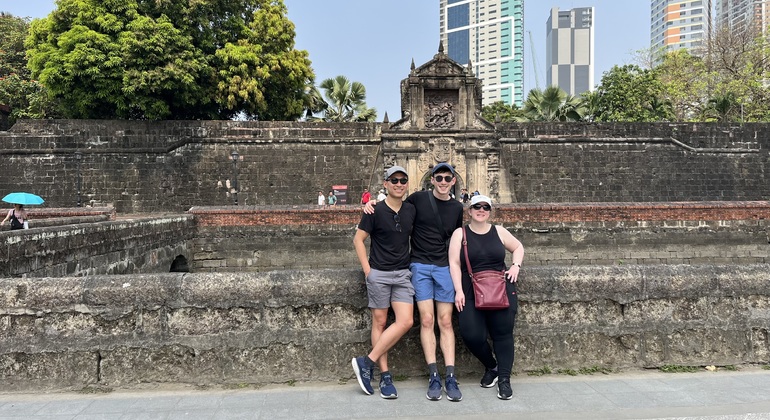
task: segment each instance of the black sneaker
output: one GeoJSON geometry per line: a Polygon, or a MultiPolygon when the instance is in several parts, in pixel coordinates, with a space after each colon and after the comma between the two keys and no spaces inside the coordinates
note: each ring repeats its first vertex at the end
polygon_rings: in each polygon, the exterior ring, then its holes
{"type": "Polygon", "coordinates": [[[429,378],[429,387],[426,396],[427,399],[433,401],[437,401],[441,399],[442,395],[442,390],[441,379],[438,374],[432,374],[429,378]]]}
{"type": "Polygon", "coordinates": [[[394,399],[398,398],[397,391],[393,383],[392,377],[390,373],[383,373],[379,384],[380,394],[383,399],[394,399]]]}
{"type": "Polygon", "coordinates": [[[494,386],[498,380],[498,371],[495,369],[487,369],[480,382],[480,386],[486,388],[490,388],[494,386]]]}
{"type": "Polygon", "coordinates": [[[498,383],[498,393],[497,395],[499,399],[506,400],[510,400],[512,397],[512,391],[509,378],[501,378],[498,383]]]}

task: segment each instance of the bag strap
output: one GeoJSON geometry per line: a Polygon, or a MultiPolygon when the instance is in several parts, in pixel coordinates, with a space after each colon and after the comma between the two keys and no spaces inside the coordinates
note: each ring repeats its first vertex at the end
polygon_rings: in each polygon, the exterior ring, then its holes
{"type": "Polygon", "coordinates": [[[464,225],[463,224],[462,229],[463,234],[462,241],[463,251],[465,259],[467,269],[468,269],[469,276],[473,279],[473,273],[471,265],[469,260],[467,247],[466,230],[466,226],[464,225]]]}
{"type": "Polygon", "coordinates": [[[436,201],[435,203],[435,198],[432,191],[428,191],[430,198],[430,203],[435,215],[435,219],[438,231],[442,238],[446,242],[447,237],[445,229],[444,229],[442,220],[438,211],[436,201]]]}

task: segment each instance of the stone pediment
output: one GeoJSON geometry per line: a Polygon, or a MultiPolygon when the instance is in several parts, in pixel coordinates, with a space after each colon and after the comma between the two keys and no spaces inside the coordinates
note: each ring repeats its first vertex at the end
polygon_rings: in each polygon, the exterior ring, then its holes
{"type": "Polygon", "coordinates": [[[433,76],[442,77],[461,76],[473,75],[472,71],[456,62],[443,52],[443,46],[440,46],[439,51],[431,60],[417,68],[413,69],[409,76],[414,76],[429,77],[433,76]]]}

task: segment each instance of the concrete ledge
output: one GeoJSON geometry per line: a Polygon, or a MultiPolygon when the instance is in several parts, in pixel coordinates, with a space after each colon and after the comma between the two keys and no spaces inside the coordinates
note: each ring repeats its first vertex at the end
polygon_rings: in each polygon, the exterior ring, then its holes
{"type": "MultiPolygon", "coordinates": [[[[350,377],[349,359],[368,350],[370,321],[362,275],[359,270],[292,270],[252,273],[157,274],[74,278],[0,279],[0,390],[55,388],[78,388],[91,384],[125,388],[148,382],[209,384],[278,383],[293,379],[331,381],[350,377]]],[[[769,362],[768,326],[770,322],[770,264],[739,266],[703,265],[595,266],[591,267],[527,267],[520,280],[520,310],[517,322],[515,371],[549,366],[553,368],[608,367],[657,367],[665,364],[708,365],[769,362]]],[[[392,371],[413,376],[423,375],[424,365],[417,324],[390,353],[392,371]]],[[[481,367],[458,340],[457,372],[479,372],[481,367]]]]}

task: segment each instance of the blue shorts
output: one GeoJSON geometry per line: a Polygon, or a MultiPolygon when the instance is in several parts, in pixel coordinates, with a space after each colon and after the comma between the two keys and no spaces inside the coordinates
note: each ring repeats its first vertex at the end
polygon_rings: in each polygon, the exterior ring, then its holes
{"type": "Polygon", "coordinates": [[[429,264],[415,263],[411,263],[410,267],[412,274],[411,280],[415,290],[415,300],[418,302],[432,299],[439,302],[454,303],[455,299],[455,293],[453,284],[448,266],[438,266],[429,264]]]}

